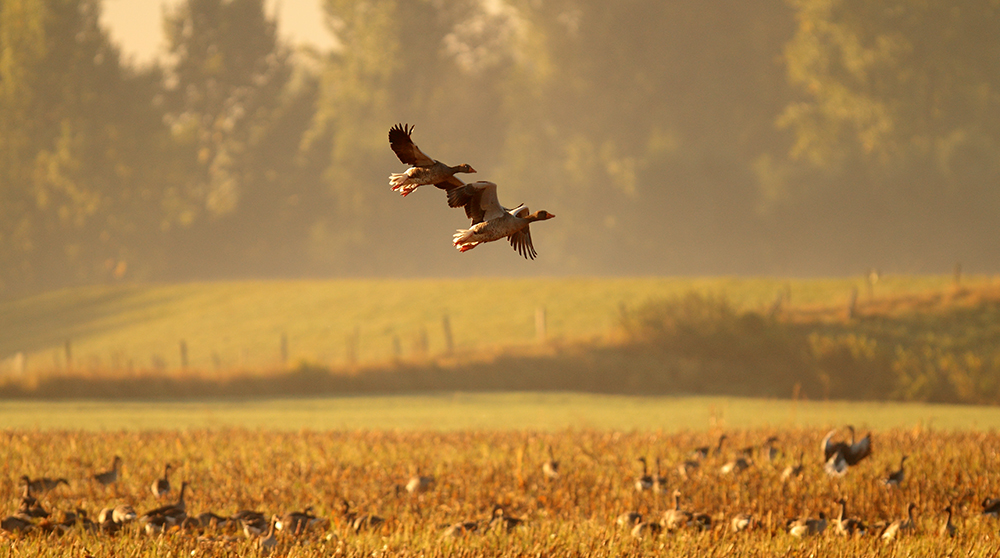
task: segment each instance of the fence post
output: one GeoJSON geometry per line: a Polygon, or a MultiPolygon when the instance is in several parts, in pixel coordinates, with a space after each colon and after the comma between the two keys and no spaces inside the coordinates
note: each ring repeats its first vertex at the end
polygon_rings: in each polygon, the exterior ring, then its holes
{"type": "Polygon", "coordinates": [[[180,357],[181,369],[188,369],[188,350],[187,346],[186,341],[182,339],[179,343],[180,357]]]}
{"type": "Polygon", "coordinates": [[[546,310],[544,306],[540,306],[536,308],[535,317],[536,338],[538,342],[543,343],[546,341],[547,332],[546,331],[546,310]]]}
{"type": "Polygon", "coordinates": [[[287,364],[289,355],[288,338],[286,332],[282,332],[280,339],[280,361],[283,366],[287,364]]]}
{"type": "Polygon", "coordinates": [[[454,348],[453,339],[449,315],[445,314],[442,319],[442,323],[445,340],[446,348],[446,354],[450,355],[454,353],[454,348]]]}

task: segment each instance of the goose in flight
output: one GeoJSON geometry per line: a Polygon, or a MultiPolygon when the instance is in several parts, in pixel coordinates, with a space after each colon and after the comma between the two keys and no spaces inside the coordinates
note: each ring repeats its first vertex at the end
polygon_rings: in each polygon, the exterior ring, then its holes
{"type": "Polygon", "coordinates": [[[523,204],[513,209],[507,209],[500,204],[497,197],[496,184],[488,181],[479,181],[448,190],[448,199],[450,207],[464,207],[467,215],[472,221],[472,226],[468,229],[460,229],[453,235],[453,245],[462,252],[472,249],[482,243],[507,238],[515,250],[527,259],[534,259],[537,255],[532,244],[529,226],[533,222],[551,219],[556,216],[542,209],[531,214],[523,204]]]}
{"type": "Polygon", "coordinates": [[[477,173],[469,164],[463,164],[453,167],[436,160],[423,153],[411,138],[413,127],[405,124],[397,124],[391,128],[388,135],[390,146],[401,162],[411,166],[402,173],[391,173],[389,181],[393,191],[398,191],[402,196],[406,196],[422,185],[432,184],[441,189],[448,190],[458,187],[464,186],[464,182],[455,177],[455,173],[477,173]]]}

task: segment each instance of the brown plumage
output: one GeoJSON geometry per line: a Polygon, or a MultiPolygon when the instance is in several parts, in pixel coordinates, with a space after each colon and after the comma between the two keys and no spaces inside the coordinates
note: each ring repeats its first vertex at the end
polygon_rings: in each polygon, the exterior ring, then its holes
{"type": "Polygon", "coordinates": [[[402,124],[397,124],[390,129],[389,136],[390,146],[401,162],[411,166],[402,173],[394,173],[390,175],[390,183],[392,190],[397,191],[404,197],[421,185],[432,184],[441,189],[448,190],[463,186],[464,182],[455,177],[455,173],[473,173],[477,172],[470,165],[464,164],[452,167],[430,157],[421,151],[411,138],[413,127],[402,124]]]}
{"type": "Polygon", "coordinates": [[[455,188],[448,191],[449,205],[453,207],[464,207],[467,215],[472,221],[471,229],[459,229],[453,237],[453,245],[462,252],[472,249],[481,243],[507,238],[514,249],[525,258],[533,259],[538,255],[533,247],[529,227],[531,223],[550,219],[556,216],[543,210],[530,213],[527,207],[522,205],[512,209],[505,208],[498,201],[496,183],[480,181],[465,185],[461,188],[455,188]]]}
{"type": "Polygon", "coordinates": [[[106,472],[95,474],[93,478],[104,486],[108,486],[117,482],[119,475],[119,471],[122,460],[121,457],[116,455],[113,460],[112,468],[106,472]]]}

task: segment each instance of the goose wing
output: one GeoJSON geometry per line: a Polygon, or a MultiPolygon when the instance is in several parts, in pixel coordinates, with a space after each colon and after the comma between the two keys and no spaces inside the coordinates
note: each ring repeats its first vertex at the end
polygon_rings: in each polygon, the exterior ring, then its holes
{"type": "Polygon", "coordinates": [[[467,215],[472,221],[472,225],[500,217],[508,211],[500,205],[497,196],[497,185],[491,182],[481,181],[467,184],[460,188],[453,188],[448,191],[448,201],[450,207],[464,207],[467,215]]]}
{"type": "Polygon", "coordinates": [[[397,124],[390,129],[388,137],[389,137],[390,146],[401,162],[409,165],[421,167],[433,165],[436,161],[421,151],[417,145],[411,140],[411,133],[414,127],[403,124],[397,124]]]}
{"type": "Polygon", "coordinates": [[[511,245],[519,254],[528,259],[532,260],[537,256],[537,252],[534,250],[530,234],[530,226],[525,226],[524,228],[510,235],[509,238],[511,245]]]}
{"type": "Polygon", "coordinates": [[[854,465],[871,454],[871,436],[869,432],[865,437],[851,445],[847,451],[846,459],[849,465],[854,465]]]}

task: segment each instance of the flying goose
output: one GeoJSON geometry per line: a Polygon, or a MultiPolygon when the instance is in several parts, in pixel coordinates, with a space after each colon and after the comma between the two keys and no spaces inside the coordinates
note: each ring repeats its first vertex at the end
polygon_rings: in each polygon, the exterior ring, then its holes
{"type": "Polygon", "coordinates": [[[559,476],[559,462],[554,457],[552,446],[548,444],[547,448],[549,459],[543,463],[542,468],[543,473],[548,480],[556,480],[559,476]]]}
{"type": "Polygon", "coordinates": [[[653,487],[653,477],[648,474],[646,457],[642,456],[637,459],[642,465],[642,472],[641,476],[637,477],[634,482],[635,489],[640,492],[643,492],[649,490],[653,487]]]}
{"type": "Polygon", "coordinates": [[[432,184],[441,189],[448,190],[465,185],[462,181],[454,176],[457,173],[477,173],[470,165],[464,164],[452,167],[434,159],[423,153],[412,141],[411,134],[413,127],[405,124],[397,124],[390,129],[389,134],[390,146],[401,162],[411,166],[402,173],[392,173],[388,179],[393,191],[397,191],[405,197],[421,185],[432,184]]]}
{"type": "Polygon", "coordinates": [[[883,541],[888,542],[896,538],[901,535],[913,530],[915,525],[913,514],[916,507],[916,503],[910,502],[907,506],[907,518],[894,521],[887,526],[882,532],[880,536],[883,541]]]}
{"type": "Polygon", "coordinates": [[[465,207],[466,215],[473,221],[470,229],[458,229],[453,236],[453,243],[460,252],[468,251],[482,243],[508,238],[511,245],[519,254],[528,259],[533,259],[538,255],[533,247],[530,234],[530,223],[547,220],[556,216],[542,209],[531,214],[523,204],[513,209],[504,208],[498,201],[495,183],[484,181],[471,183],[459,188],[453,188],[448,191],[449,205],[453,207],[465,207]]]}
{"type": "Polygon", "coordinates": [[[38,494],[42,494],[53,490],[62,484],[63,485],[69,486],[68,480],[62,477],[58,478],[43,477],[35,479],[31,479],[28,475],[22,475],[20,479],[29,489],[31,493],[38,494]]]}
{"type": "Polygon", "coordinates": [[[154,496],[161,498],[165,496],[169,493],[171,488],[169,480],[169,475],[172,469],[172,465],[168,462],[164,468],[164,474],[163,478],[158,479],[153,482],[150,488],[154,496]]]}
{"type": "Polygon", "coordinates": [[[115,483],[118,479],[120,466],[122,462],[122,457],[115,455],[113,461],[112,468],[107,471],[93,475],[93,478],[98,482],[105,487],[115,483]]]}
{"type": "Polygon", "coordinates": [[[883,484],[887,486],[899,486],[905,479],[905,473],[904,464],[908,457],[909,456],[903,455],[900,461],[899,469],[889,474],[887,478],[883,479],[883,484]]]}

